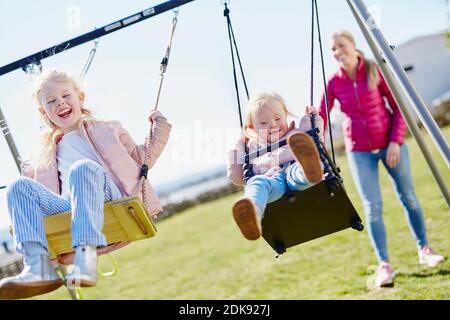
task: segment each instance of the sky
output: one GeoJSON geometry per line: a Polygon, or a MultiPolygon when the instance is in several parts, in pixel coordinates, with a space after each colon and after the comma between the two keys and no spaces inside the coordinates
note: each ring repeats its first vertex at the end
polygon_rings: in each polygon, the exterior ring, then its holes
{"type": "MultiPolygon", "coordinates": [[[[160,99],[159,109],[174,127],[165,150],[149,174],[150,182],[155,185],[225,164],[225,154],[239,134],[239,121],[232,75],[231,60],[222,0],[196,0],[180,8],[170,61],[160,99]]],[[[284,97],[290,110],[301,116],[305,105],[309,103],[310,59],[310,0],[230,0],[231,17],[250,93],[266,90],[275,90],[284,97]]],[[[173,13],[170,11],[101,38],[95,59],[83,85],[86,95],[86,104],[98,119],[119,120],[138,143],[143,142],[148,130],[146,116],[155,103],[157,86],[159,81],[159,65],[167,44],[173,13]]],[[[164,1],[62,0],[58,1],[0,0],[0,67],[34,53],[159,4],[164,1]]],[[[394,46],[415,37],[449,29],[450,5],[444,0],[365,0],[365,4],[373,14],[387,41],[394,46]]],[[[31,96],[32,88],[29,76],[20,69],[0,77],[0,104],[21,155],[24,159],[34,150],[40,131],[36,105],[31,96]]],[[[338,68],[329,51],[329,37],[333,31],[344,29],[353,32],[358,47],[371,57],[368,47],[345,0],[318,0],[326,72],[328,76],[338,68]]],[[[44,70],[61,69],[76,75],[80,73],[94,43],[90,42],[42,61],[44,70]]],[[[6,185],[18,178],[19,174],[4,138],[0,136],[0,185],[6,185]]],[[[318,51],[316,49],[314,77],[314,103],[318,103],[323,89],[318,51]]],[[[0,230],[9,226],[5,190],[0,190],[0,230]]]]}

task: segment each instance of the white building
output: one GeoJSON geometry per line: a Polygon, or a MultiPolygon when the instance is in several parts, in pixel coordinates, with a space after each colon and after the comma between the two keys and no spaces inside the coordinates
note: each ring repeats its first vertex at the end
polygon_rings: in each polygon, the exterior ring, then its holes
{"type": "Polygon", "coordinates": [[[394,48],[394,54],[407,73],[412,84],[431,111],[438,101],[450,98],[450,49],[447,45],[446,32],[439,33],[416,37],[394,48]]]}

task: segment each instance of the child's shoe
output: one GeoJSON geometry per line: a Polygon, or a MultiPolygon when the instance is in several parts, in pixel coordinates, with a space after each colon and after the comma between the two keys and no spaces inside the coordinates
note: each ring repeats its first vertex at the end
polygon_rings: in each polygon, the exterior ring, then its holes
{"type": "Polygon", "coordinates": [[[426,245],[418,250],[419,262],[421,264],[425,264],[429,266],[430,267],[434,267],[438,264],[443,262],[445,260],[443,256],[437,254],[430,246],[426,245]]]}
{"type": "Polygon", "coordinates": [[[63,281],[56,272],[49,259],[48,254],[39,254],[24,258],[24,268],[20,274],[12,277],[5,278],[0,281],[0,299],[16,299],[27,298],[47,293],[58,289],[63,283],[63,281]]]}
{"type": "Polygon", "coordinates": [[[389,263],[387,262],[381,262],[378,266],[376,272],[374,281],[376,286],[379,287],[391,287],[394,285],[395,273],[393,269],[389,263]]]}
{"type": "Polygon", "coordinates": [[[70,288],[79,287],[92,287],[96,285],[97,281],[97,250],[96,246],[89,246],[80,246],[76,248],[75,252],[74,269],[65,277],[65,281],[66,285],[70,288]]]}
{"type": "Polygon", "coordinates": [[[312,138],[308,134],[301,132],[297,132],[289,136],[288,140],[288,144],[296,159],[302,167],[306,178],[310,183],[317,183],[321,181],[323,177],[323,171],[321,166],[320,157],[316,146],[312,138]]]}
{"type": "Polygon", "coordinates": [[[257,208],[249,198],[244,198],[237,201],[234,205],[232,210],[233,212],[233,216],[237,224],[245,238],[249,240],[255,240],[259,238],[262,233],[261,220],[257,212],[257,208]]]}

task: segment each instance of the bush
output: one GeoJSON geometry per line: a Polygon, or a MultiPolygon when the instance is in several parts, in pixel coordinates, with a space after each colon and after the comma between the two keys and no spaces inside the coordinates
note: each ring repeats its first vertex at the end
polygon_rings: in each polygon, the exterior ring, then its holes
{"type": "Polygon", "coordinates": [[[444,127],[450,124],[450,99],[446,99],[448,100],[442,102],[433,109],[433,116],[435,120],[439,127],[444,127]]]}
{"type": "Polygon", "coordinates": [[[164,206],[164,211],[158,215],[158,220],[164,219],[184,210],[197,205],[211,201],[212,201],[227,195],[242,191],[242,187],[236,186],[230,182],[227,186],[211,191],[201,194],[195,198],[175,203],[168,204],[164,206]]]}

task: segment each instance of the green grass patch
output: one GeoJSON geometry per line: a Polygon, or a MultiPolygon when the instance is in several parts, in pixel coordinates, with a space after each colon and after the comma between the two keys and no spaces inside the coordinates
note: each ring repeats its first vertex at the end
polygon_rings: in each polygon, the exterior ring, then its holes
{"type": "MultiPolygon", "coordinates": [[[[384,204],[384,216],[387,229],[389,251],[392,264],[397,273],[395,287],[387,289],[371,289],[366,285],[376,260],[369,241],[366,228],[362,233],[349,229],[291,248],[279,258],[275,260],[273,251],[264,240],[248,241],[242,237],[231,216],[231,205],[242,194],[234,194],[184,211],[157,224],[158,232],[155,238],[134,243],[111,254],[120,262],[119,274],[110,278],[100,278],[97,287],[83,290],[85,299],[450,299],[450,263],[447,258],[445,263],[433,269],[419,266],[415,244],[406,223],[405,216],[385,170],[381,169],[381,181],[384,204]]],[[[416,190],[425,214],[429,243],[440,253],[448,257],[450,250],[450,212],[415,142],[408,140],[411,163],[416,190]]],[[[361,203],[350,175],[345,157],[339,157],[337,161],[342,170],[343,176],[348,194],[364,221],[361,203]]],[[[446,182],[450,181],[450,172],[429,138],[428,142],[446,182]]],[[[68,291],[63,287],[54,292],[36,298],[41,299],[69,299],[68,291]]],[[[99,262],[103,269],[107,268],[108,258],[101,258],[99,262]]],[[[450,136],[450,126],[443,131],[448,141],[450,136]]]]}

